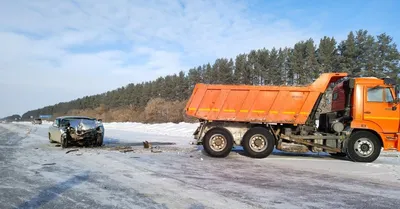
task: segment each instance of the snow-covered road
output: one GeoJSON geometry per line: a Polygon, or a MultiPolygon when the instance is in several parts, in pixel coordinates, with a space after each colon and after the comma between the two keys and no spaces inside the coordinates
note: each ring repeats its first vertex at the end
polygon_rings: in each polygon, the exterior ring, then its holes
{"type": "Polygon", "coordinates": [[[168,124],[156,125],[134,124],[106,124],[106,133],[105,146],[101,148],[78,148],[78,151],[66,153],[69,149],[62,149],[48,142],[47,135],[48,124],[34,126],[25,122],[13,124],[0,124],[0,208],[242,208],[400,208],[400,158],[395,155],[383,153],[381,157],[373,163],[356,163],[345,160],[334,159],[326,155],[298,155],[277,152],[265,159],[252,159],[242,155],[241,150],[233,152],[225,159],[209,158],[196,146],[188,145],[192,139],[191,135],[197,124],[168,124]],[[163,152],[155,153],[143,149],[141,145],[144,140],[151,142],[158,142],[163,152]],[[134,151],[123,153],[117,147],[132,146],[134,151]]]}

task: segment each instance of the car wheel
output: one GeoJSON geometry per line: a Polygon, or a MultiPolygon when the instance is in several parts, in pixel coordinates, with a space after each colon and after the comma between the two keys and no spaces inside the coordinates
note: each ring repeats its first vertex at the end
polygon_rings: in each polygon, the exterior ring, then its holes
{"type": "Polygon", "coordinates": [[[68,146],[68,138],[65,134],[61,136],[61,147],[63,148],[67,148],[68,146]]]}
{"type": "Polygon", "coordinates": [[[101,146],[103,145],[103,138],[104,138],[102,134],[100,134],[99,136],[98,134],[96,141],[96,145],[100,147],[101,146]]]}

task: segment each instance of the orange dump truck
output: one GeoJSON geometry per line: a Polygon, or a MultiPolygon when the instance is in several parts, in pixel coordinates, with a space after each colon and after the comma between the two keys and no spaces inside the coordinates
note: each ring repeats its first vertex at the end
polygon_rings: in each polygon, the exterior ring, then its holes
{"type": "Polygon", "coordinates": [[[251,157],[264,158],[270,155],[274,148],[286,151],[283,145],[296,144],[311,152],[326,152],[338,156],[347,156],[355,162],[371,162],[377,159],[382,149],[387,150],[400,151],[400,138],[399,121],[400,113],[398,93],[398,86],[393,79],[387,78],[363,77],[350,78],[346,73],[324,73],[309,86],[260,86],[238,85],[215,85],[197,84],[186,106],[186,115],[200,119],[200,125],[194,133],[198,145],[203,145],[204,149],[211,157],[226,157],[231,151],[233,146],[243,146],[244,151],[251,157]],[[321,113],[320,104],[329,86],[333,86],[332,99],[330,103],[330,112],[321,113]]]}

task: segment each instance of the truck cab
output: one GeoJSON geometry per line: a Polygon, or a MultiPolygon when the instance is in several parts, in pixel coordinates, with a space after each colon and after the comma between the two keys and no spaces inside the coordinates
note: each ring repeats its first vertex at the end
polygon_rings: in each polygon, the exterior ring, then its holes
{"type": "MultiPolygon", "coordinates": [[[[364,77],[360,78],[351,78],[336,85],[333,90],[331,111],[348,117],[348,130],[354,134],[361,131],[366,135],[369,133],[379,138],[380,145],[385,150],[396,150],[400,151],[400,145],[399,141],[400,135],[400,112],[398,92],[398,86],[393,79],[387,78],[364,77]]],[[[369,137],[366,136],[361,138],[354,149],[359,152],[367,154],[374,144],[369,140],[362,140],[369,137]]]]}

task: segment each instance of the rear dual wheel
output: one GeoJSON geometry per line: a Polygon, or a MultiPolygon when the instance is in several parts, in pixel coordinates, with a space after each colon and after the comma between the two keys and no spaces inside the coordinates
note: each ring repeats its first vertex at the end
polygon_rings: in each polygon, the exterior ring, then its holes
{"type": "Polygon", "coordinates": [[[224,157],[228,156],[233,147],[233,138],[228,130],[221,128],[213,128],[207,132],[203,138],[203,147],[207,154],[213,157],[224,157]]]}
{"type": "Polygon", "coordinates": [[[256,158],[264,158],[268,156],[272,153],[275,146],[275,138],[269,130],[263,127],[254,127],[247,131],[243,138],[242,143],[243,148],[246,153],[251,157],[256,158]]]}

